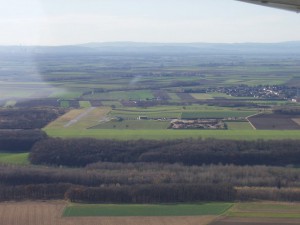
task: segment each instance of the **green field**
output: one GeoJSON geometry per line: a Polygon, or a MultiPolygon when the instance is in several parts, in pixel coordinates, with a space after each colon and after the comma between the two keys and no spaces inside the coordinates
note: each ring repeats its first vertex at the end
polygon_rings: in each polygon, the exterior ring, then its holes
{"type": "Polygon", "coordinates": [[[142,115],[147,117],[156,119],[161,118],[187,118],[185,119],[194,118],[216,118],[239,117],[246,117],[257,113],[257,110],[251,110],[243,109],[245,110],[237,109],[227,108],[215,106],[199,105],[191,105],[189,106],[160,106],[145,108],[128,107],[126,108],[123,107],[114,109],[110,113],[111,116],[116,116],[131,119],[135,119],[142,115]]]}
{"type": "Polygon", "coordinates": [[[194,93],[192,94],[191,95],[191,96],[198,100],[206,100],[218,98],[224,98],[228,99],[235,98],[224,93],[194,93]]]}
{"type": "Polygon", "coordinates": [[[29,164],[29,160],[28,159],[29,153],[9,153],[1,152],[0,155],[0,163],[9,164],[27,165],[29,164]]]}
{"type": "Polygon", "coordinates": [[[124,120],[120,122],[114,121],[109,122],[100,124],[90,128],[91,129],[143,129],[147,129],[151,130],[156,129],[162,130],[160,129],[166,129],[169,127],[170,123],[170,122],[163,121],[137,120],[124,120]]]}
{"type": "Polygon", "coordinates": [[[168,96],[174,101],[179,101],[182,99],[175,93],[170,93],[169,91],[168,96]]]}
{"type": "Polygon", "coordinates": [[[198,100],[204,100],[213,99],[213,96],[210,94],[194,93],[196,94],[191,94],[192,97],[198,100]]]}
{"type": "Polygon", "coordinates": [[[78,138],[89,137],[101,139],[113,139],[126,140],[135,139],[133,140],[142,139],[151,139],[155,140],[170,139],[201,138],[231,139],[236,140],[256,140],[260,139],[271,140],[296,139],[300,140],[300,131],[296,131],[264,130],[168,130],[133,130],[129,129],[125,130],[105,129],[77,129],[51,128],[44,129],[49,136],[56,137],[69,138],[73,138],[80,137],[78,138]]]}
{"type": "Polygon", "coordinates": [[[122,104],[118,101],[103,101],[101,102],[103,106],[107,106],[112,107],[110,106],[118,107],[122,107],[122,104]]]}
{"type": "Polygon", "coordinates": [[[154,107],[145,109],[141,108],[119,108],[111,111],[109,115],[112,116],[116,116],[121,117],[127,119],[136,119],[140,116],[146,116],[149,118],[157,119],[162,118],[180,118],[180,115],[182,111],[182,107],[174,107],[170,106],[170,107],[165,106],[163,107],[154,107]]]}
{"type": "Polygon", "coordinates": [[[212,111],[203,111],[187,112],[183,112],[181,116],[182,119],[187,119],[206,118],[221,118],[240,117],[246,117],[254,114],[258,112],[254,111],[247,111],[229,110],[216,110],[212,111]]]}
{"type": "Polygon", "coordinates": [[[111,92],[97,93],[85,96],[85,98],[101,100],[143,100],[150,99],[154,98],[154,97],[151,91],[147,90],[143,90],[141,91],[117,91],[111,92]]]}
{"type": "Polygon", "coordinates": [[[222,214],[228,210],[234,204],[230,203],[204,203],[200,204],[173,204],[167,205],[162,204],[158,205],[132,205],[126,204],[122,205],[102,204],[71,204],[70,206],[66,207],[63,213],[63,217],[76,217],[109,216],[167,216],[191,216],[214,215],[218,215],[222,214]]]}
{"type": "Polygon", "coordinates": [[[124,118],[125,119],[136,119],[140,116],[145,116],[149,118],[150,119],[170,118],[180,118],[180,112],[169,111],[161,112],[152,112],[142,111],[132,112],[126,111],[128,112],[117,110],[112,110],[109,115],[113,117],[115,116],[124,118]]]}
{"type": "Polygon", "coordinates": [[[229,130],[252,130],[254,129],[250,124],[249,122],[226,122],[227,125],[229,130]]]}
{"type": "Polygon", "coordinates": [[[91,103],[88,101],[79,101],[79,104],[81,108],[87,108],[91,107],[91,103]]]}

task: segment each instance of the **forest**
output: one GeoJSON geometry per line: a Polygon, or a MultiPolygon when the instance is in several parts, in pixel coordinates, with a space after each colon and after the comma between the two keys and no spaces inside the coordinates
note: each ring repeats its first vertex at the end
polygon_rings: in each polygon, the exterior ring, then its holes
{"type": "Polygon", "coordinates": [[[154,203],[163,202],[167,203],[184,202],[215,201],[251,200],[255,199],[291,201],[300,201],[300,192],[299,171],[295,168],[272,167],[262,166],[239,166],[229,165],[185,166],[181,164],[126,163],[95,163],[83,168],[51,167],[22,166],[0,165],[0,201],[34,199],[65,199],[77,202],[112,203],[154,203]]]}
{"type": "Polygon", "coordinates": [[[0,112],[0,129],[40,129],[66,112],[66,110],[62,108],[49,108],[45,107],[43,108],[33,108],[27,109],[29,108],[21,109],[23,108],[13,109],[1,109],[0,112]]]}
{"type": "Polygon", "coordinates": [[[201,140],[189,139],[168,141],[140,140],[119,141],[113,140],[100,140],[88,138],[78,139],[71,139],[49,138],[37,142],[32,148],[30,155],[30,159],[31,163],[49,165],[79,167],[85,166],[88,164],[99,162],[119,162],[124,163],[133,162],[180,163],[190,166],[194,165],[215,164],[221,164],[225,165],[229,164],[240,165],[260,165],[281,166],[294,165],[296,166],[300,164],[300,140],[265,140],[245,141],[227,140],[207,139],[201,140]]]}
{"type": "Polygon", "coordinates": [[[40,130],[18,130],[20,129],[12,130],[1,130],[0,128],[0,148],[2,151],[11,152],[25,152],[30,151],[32,147],[36,142],[41,140],[47,138],[47,135],[44,131],[40,130]]]}

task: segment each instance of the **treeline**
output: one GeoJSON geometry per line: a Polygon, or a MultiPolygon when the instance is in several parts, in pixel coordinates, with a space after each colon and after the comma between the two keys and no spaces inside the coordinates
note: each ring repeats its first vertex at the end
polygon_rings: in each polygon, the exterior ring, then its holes
{"type": "Polygon", "coordinates": [[[33,164],[62,165],[76,167],[80,167],[97,162],[145,162],[168,163],[182,163],[186,165],[221,164],[250,165],[271,165],[275,166],[300,165],[300,140],[268,140],[248,141],[226,140],[217,140],[213,139],[197,140],[192,139],[169,141],[164,140],[162,141],[140,140],[134,141],[98,140],[94,139],[69,139],[65,140],[56,138],[43,140],[38,142],[34,145],[30,154],[30,160],[33,164]]]}
{"type": "Polygon", "coordinates": [[[50,107],[52,108],[30,108],[10,109],[6,109],[0,110],[0,129],[40,129],[47,125],[49,123],[65,113],[65,109],[59,108],[54,108],[50,107]]]}
{"type": "Polygon", "coordinates": [[[47,138],[47,134],[44,131],[40,130],[0,130],[0,150],[2,151],[15,152],[23,152],[30,151],[30,150],[35,143],[44,139],[47,138]]]}
{"type": "Polygon", "coordinates": [[[140,163],[134,164],[112,163],[96,163],[84,168],[60,168],[48,167],[0,165],[0,201],[34,199],[65,199],[77,202],[132,203],[185,202],[251,200],[256,199],[269,200],[300,201],[300,178],[299,169],[295,168],[270,167],[262,166],[213,166],[196,166],[190,167],[177,164],[158,164],[140,163]]]}
{"type": "Polygon", "coordinates": [[[10,201],[12,200],[17,201],[21,201],[30,199],[31,200],[41,200],[60,199],[64,199],[65,194],[72,186],[71,184],[67,184],[61,183],[63,184],[44,184],[24,185],[12,186],[0,185],[0,201],[10,201]]]}
{"type": "Polygon", "coordinates": [[[137,162],[140,156],[150,150],[159,148],[162,146],[174,145],[176,143],[181,141],[163,141],[141,140],[118,141],[114,140],[100,140],[88,138],[78,139],[70,139],[50,138],[50,139],[37,142],[33,147],[30,154],[30,161],[34,164],[63,165],[67,166],[80,167],[88,165],[86,164],[94,163],[99,161],[104,162],[137,162]]]}
{"type": "Polygon", "coordinates": [[[167,203],[188,202],[211,201],[234,201],[236,192],[232,186],[226,184],[222,185],[178,185],[174,184],[170,185],[148,185],[138,186],[106,187],[91,187],[77,186],[63,183],[61,184],[44,184],[11,186],[0,185],[0,201],[19,200],[40,200],[63,199],[75,202],[102,203],[167,203]]]}
{"type": "Polygon", "coordinates": [[[148,185],[113,187],[73,188],[69,189],[65,194],[65,198],[73,202],[105,203],[163,203],[186,202],[213,201],[231,201],[235,200],[235,191],[232,185],[222,184],[217,185],[209,184],[188,185],[180,184],[154,184],[152,185],[148,185]]]}
{"type": "Polygon", "coordinates": [[[85,168],[61,168],[28,166],[24,167],[5,165],[0,165],[0,178],[1,184],[13,186],[37,184],[46,184],[69,183],[75,185],[79,185],[91,187],[118,185],[136,185],[159,184],[219,184],[226,183],[240,187],[273,187],[284,188],[293,187],[300,188],[300,177],[299,170],[295,168],[268,167],[264,166],[223,166],[219,165],[201,166],[195,166],[191,167],[177,164],[158,164],[140,163],[134,164],[112,163],[97,163],[89,165],[85,168]]]}
{"type": "Polygon", "coordinates": [[[234,188],[228,184],[220,185],[207,185],[203,184],[197,185],[154,185],[111,187],[88,187],[72,185],[67,183],[61,183],[59,184],[45,184],[10,186],[0,185],[0,201],[6,201],[41,200],[63,199],[74,202],[99,203],[169,203],[190,202],[213,201],[250,201],[255,200],[284,201],[295,202],[300,200],[300,190],[298,189],[285,188],[281,189],[275,188],[234,188]]]}
{"type": "Polygon", "coordinates": [[[261,200],[276,201],[283,201],[296,202],[300,201],[300,189],[292,188],[270,188],[258,187],[252,188],[248,187],[244,187],[242,188],[236,188],[236,199],[243,201],[261,200]]]}

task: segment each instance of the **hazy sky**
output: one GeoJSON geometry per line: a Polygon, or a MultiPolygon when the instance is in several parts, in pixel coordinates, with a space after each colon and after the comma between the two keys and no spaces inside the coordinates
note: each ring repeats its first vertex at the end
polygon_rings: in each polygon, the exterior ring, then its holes
{"type": "Polygon", "coordinates": [[[300,40],[300,14],[243,3],[233,0],[8,0],[0,0],[0,45],[56,45],[92,42],[131,41],[146,42],[265,42],[276,42],[300,40]]]}

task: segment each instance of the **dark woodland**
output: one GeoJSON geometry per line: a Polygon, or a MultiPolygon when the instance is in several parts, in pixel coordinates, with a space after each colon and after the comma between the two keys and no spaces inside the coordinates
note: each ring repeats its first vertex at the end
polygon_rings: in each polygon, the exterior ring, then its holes
{"type": "Polygon", "coordinates": [[[300,141],[296,140],[272,140],[245,141],[223,140],[208,139],[204,140],[193,140],[193,139],[169,141],[152,141],[148,140],[128,141],[105,140],[87,139],[51,139],[42,140],[34,145],[30,154],[30,159],[33,164],[41,164],[61,166],[81,167],[91,163],[102,162],[120,162],[124,163],[135,162],[177,163],[187,165],[221,164],[248,165],[268,165],[275,166],[300,165],[300,141]]]}

